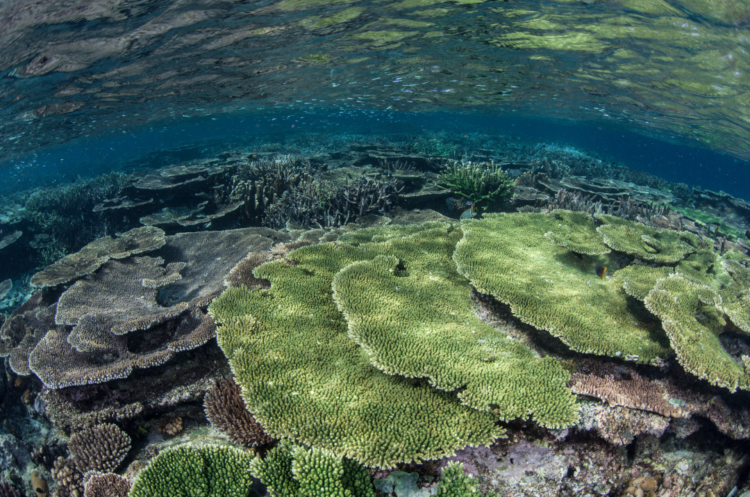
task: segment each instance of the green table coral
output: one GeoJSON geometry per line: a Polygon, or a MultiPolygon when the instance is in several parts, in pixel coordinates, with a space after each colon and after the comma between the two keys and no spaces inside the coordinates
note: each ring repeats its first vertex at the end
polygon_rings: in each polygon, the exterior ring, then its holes
{"type": "Polygon", "coordinates": [[[139,473],[129,493],[129,497],[247,497],[255,494],[251,491],[252,479],[249,472],[250,464],[254,457],[252,453],[229,447],[209,446],[199,448],[183,446],[162,452],[153,459],[146,468],[139,473]]]}
{"type": "MultiPolygon", "coordinates": [[[[539,359],[525,346],[482,322],[473,312],[469,284],[451,264],[443,264],[449,271],[435,272],[428,270],[440,266],[431,263],[420,269],[410,265],[404,270],[399,270],[400,260],[392,256],[380,256],[370,261],[355,262],[338,273],[333,282],[334,298],[349,322],[349,335],[369,353],[372,364],[386,373],[414,378],[426,377],[435,388],[447,391],[461,390],[458,396],[465,405],[483,411],[492,410],[505,420],[533,416],[536,421],[544,426],[556,428],[572,425],[578,418],[575,396],[564,386],[570,377],[557,360],[550,358],[539,359]]],[[[444,258],[447,263],[457,240],[444,236],[443,248],[436,244],[436,237],[428,232],[410,238],[403,248],[431,254],[436,259],[444,258]]]]}
{"type": "MultiPolygon", "coordinates": [[[[597,265],[616,267],[614,254],[592,255],[579,254],[560,246],[544,235],[559,228],[565,216],[529,213],[489,215],[486,220],[469,220],[462,224],[464,235],[453,256],[459,270],[480,292],[489,294],[511,306],[512,313],[528,324],[548,331],[578,352],[626,358],[643,363],[653,362],[669,353],[668,343],[658,321],[629,302],[629,296],[616,281],[598,278],[594,272],[597,265]]],[[[585,219],[578,225],[581,232],[591,233],[592,220],[585,219]]]]}
{"type": "Polygon", "coordinates": [[[438,458],[471,444],[489,444],[504,433],[496,424],[497,416],[461,405],[455,395],[433,389],[427,384],[384,374],[370,365],[366,352],[347,336],[347,323],[331,297],[333,275],[351,263],[376,257],[378,252],[340,244],[324,244],[301,248],[288,254],[288,260],[268,263],[254,270],[256,277],[268,279],[272,286],[270,290],[227,289],[210,307],[211,314],[220,325],[217,333],[219,344],[228,358],[248,408],[269,434],[278,438],[285,437],[356,460],[369,466],[391,467],[398,463],[438,458]]]}
{"type": "Polygon", "coordinates": [[[668,335],[679,362],[687,371],[705,380],[714,385],[724,387],[733,392],[739,389],[750,390],[750,357],[743,355],[741,363],[732,358],[724,349],[718,337],[726,324],[721,311],[722,298],[713,288],[692,281],[680,274],[673,274],[668,277],[660,279],[645,299],[645,306],[661,319],[663,327],[668,335]]]}
{"type": "Polygon", "coordinates": [[[689,254],[694,252],[699,245],[699,237],[694,234],[650,227],[643,224],[624,220],[613,216],[605,215],[597,215],[598,219],[605,223],[596,229],[603,235],[605,244],[614,250],[634,256],[646,261],[665,264],[680,262],[689,254]]]}

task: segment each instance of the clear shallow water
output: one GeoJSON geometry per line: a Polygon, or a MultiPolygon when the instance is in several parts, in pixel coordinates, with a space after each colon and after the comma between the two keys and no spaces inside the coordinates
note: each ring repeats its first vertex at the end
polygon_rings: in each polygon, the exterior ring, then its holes
{"type": "MultiPolygon", "coordinates": [[[[129,402],[143,402],[143,413],[127,406],[114,417],[137,442],[121,467],[192,437],[203,440],[207,423],[200,404],[210,379],[231,375],[223,353],[211,336],[201,335],[200,349],[184,350],[163,367],[144,366],[124,381],[105,381],[99,372],[123,358],[166,351],[177,331],[201,328],[179,317],[139,330],[123,342],[109,333],[111,311],[140,320],[144,311],[127,298],[140,302],[146,280],[129,278],[117,261],[108,261],[104,271],[84,264],[42,292],[31,285],[32,275],[97,238],[119,235],[151,223],[164,227],[144,256],[188,267],[180,276],[212,298],[208,288],[224,288],[226,275],[250,249],[244,244],[223,241],[237,235],[227,228],[246,228],[275,237],[257,255],[279,240],[291,241],[300,232],[268,212],[265,178],[252,177],[252,162],[279,154],[300,154],[280,161],[339,201],[352,179],[403,180],[407,189],[399,199],[407,207],[443,219],[473,212],[465,201],[435,186],[447,157],[503,162],[520,193],[504,211],[553,209],[564,172],[584,176],[575,195],[599,191],[610,209],[638,196],[632,211],[622,216],[659,226],[711,236],[718,254],[730,248],[746,251],[750,235],[750,204],[712,191],[750,200],[750,4],[738,0],[0,0],[0,345],[11,369],[29,367],[40,339],[59,334],[58,348],[67,354],[44,371],[76,375],[80,354],[88,354],[80,368],[93,382],[43,384],[45,374],[29,370],[0,377],[0,436],[5,453],[32,454],[33,461],[15,463],[0,456],[0,476],[29,491],[30,471],[39,471],[52,486],[65,479],[53,476],[54,458],[72,454],[60,430],[79,431],[79,424],[129,402]],[[108,304],[84,316],[100,321],[102,349],[73,348],[70,334],[77,318],[62,325],[56,321],[57,307],[67,292],[75,312],[103,295],[108,304]],[[68,292],[74,281],[102,281],[114,267],[123,272],[120,279],[75,302],[68,292]],[[165,421],[186,431],[172,439],[165,421]],[[564,163],[550,168],[545,154],[564,163]],[[116,296],[124,281],[136,282],[116,296]],[[378,156],[377,144],[391,155],[378,156]]],[[[611,450],[592,435],[577,450],[583,463],[550,468],[519,454],[535,445],[523,440],[513,449],[498,445],[496,459],[516,458],[517,489],[530,486],[536,471],[549,483],[548,475],[567,473],[568,495],[594,494],[625,489],[630,474],[690,475],[693,483],[719,475],[711,495],[728,495],[734,482],[747,491],[748,394],[697,383],[671,356],[657,368],[581,357],[560,344],[549,344],[542,328],[527,335],[511,313],[488,298],[473,310],[509,335],[540,342],[544,355],[565,357],[570,369],[609,376],[617,368],[618,382],[643,376],[684,382],[676,400],[706,417],[693,425],[675,423],[659,450],[611,450]]],[[[619,268],[591,259],[582,264],[580,287],[607,283],[619,268]]],[[[747,336],[727,325],[720,348],[739,363],[750,351],[747,336]]],[[[155,309],[187,298],[174,288],[149,304],[155,309]]],[[[599,436],[610,443],[632,443],[631,426],[620,424],[621,433],[599,436]]],[[[567,433],[546,433],[545,459],[554,445],[565,450],[567,433]]],[[[631,410],[633,427],[643,429],[641,404],[631,410]]],[[[540,434],[514,425],[517,435],[531,440],[540,434]]],[[[558,492],[530,489],[527,495],[551,495],[558,492]]],[[[292,248],[274,244],[275,256],[292,248]]],[[[135,256],[124,259],[128,264],[142,264],[135,256]]]]}
{"type": "MultiPolygon", "coordinates": [[[[242,116],[264,132],[274,129],[263,116],[298,116],[312,122],[316,113],[364,112],[355,118],[366,130],[408,121],[412,114],[449,113],[480,117],[527,117],[627,131],[683,144],[705,147],[747,161],[750,106],[746,90],[750,8],[743,2],[697,0],[596,2],[485,2],[480,0],[376,2],[293,0],[239,3],[204,1],[146,2],[29,2],[7,1],[0,6],[0,158],[7,169],[48,145],[66,143],[73,138],[139,133],[139,145],[170,147],[170,133],[152,136],[146,130],[189,124],[194,118],[242,116]],[[375,121],[368,112],[388,111],[391,115],[375,121]]],[[[598,142],[588,129],[564,128],[569,140],[598,142]]],[[[561,122],[541,122],[536,133],[542,136],[561,122]]],[[[635,141],[630,134],[621,133],[622,148],[635,141]]],[[[453,119],[428,123],[450,129],[453,119]]],[[[685,168],[698,168],[701,161],[687,162],[685,168]]],[[[350,124],[329,119],[329,126],[350,124]]]]}

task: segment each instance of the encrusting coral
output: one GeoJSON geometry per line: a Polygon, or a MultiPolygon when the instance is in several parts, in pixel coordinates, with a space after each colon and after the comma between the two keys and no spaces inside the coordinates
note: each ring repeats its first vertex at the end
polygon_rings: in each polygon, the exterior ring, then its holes
{"type": "Polygon", "coordinates": [[[271,290],[228,289],[210,307],[211,315],[222,325],[217,335],[219,344],[229,359],[237,382],[243,387],[243,396],[247,407],[271,436],[290,438],[373,466],[388,467],[404,461],[418,461],[439,457],[470,444],[489,443],[504,433],[495,423],[497,416],[461,406],[455,395],[432,390],[429,386],[394,376],[387,376],[370,365],[368,357],[347,335],[346,321],[337,309],[331,294],[331,283],[336,273],[352,262],[371,259],[380,254],[340,244],[323,244],[301,248],[287,255],[287,259],[264,264],[255,270],[255,277],[270,280],[271,290]]]}
{"type": "Polygon", "coordinates": [[[274,439],[266,434],[262,427],[247,409],[242,398],[240,388],[231,378],[217,382],[207,393],[204,400],[205,413],[211,425],[226,435],[233,441],[245,447],[254,448],[271,443],[274,439]]]}
{"type": "Polygon", "coordinates": [[[247,497],[251,495],[252,479],[248,470],[254,456],[250,453],[229,447],[212,446],[196,447],[181,446],[163,451],[150,461],[149,465],[138,474],[129,493],[129,497],[190,497],[194,496],[215,497],[247,497]]]}

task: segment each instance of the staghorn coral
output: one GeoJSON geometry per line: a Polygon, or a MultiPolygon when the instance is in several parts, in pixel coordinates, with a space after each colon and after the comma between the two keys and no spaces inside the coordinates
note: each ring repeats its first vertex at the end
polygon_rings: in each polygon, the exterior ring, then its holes
{"type": "MultiPolygon", "coordinates": [[[[562,218],[555,215],[527,213],[489,215],[485,220],[471,220],[461,223],[464,234],[453,256],[460,273],[467,278],[479,292],[490,294],[498,300],[509,305],[513,314],[526,323],[548,331],[576,351],[624,358],[640,362],[652,362],[668,353],[668,341],[659,330],[659,323],[645,312],[630,304],[628,295],[616,281],[598,278],[594,272],[596,264],[616,268],[615,254],[587,256],[564,249],[545,236],[547,232],[559,230],[562,218]]],[[[569,226],[568,231],[578,227],[581,233],[590,232],[593,221],[587,219],[583,225],[569,226]]]]}
{"type": "Polygon", "coordinates": [[[130,482],[126,479],[118,475],[111,473],[90,472],[85,475],[84,493],[82,497],[127,497],[131,486],[130,482]]]}
{"type": "Polygon", "coordinates": [[[131,256],[160,248],[166,241],[164,231],[158,228],[145,226],[128,231],[117,238],[105,237],[92,241],[77,252],[63,258],[34,275],[30,281],[31,285],[40,288],[50,287],[69,282],[96,271],[110,259],[123,259],[131,256]]]}
{"type": "Polygon", "coordinates": [[[279,228],[290,222],[305,228],[317,227],[322,228],[338,227],[354,221],[368,214],[389,212],[395,205],[402,186],[399,181],[390,177],[375,179],[361,177],[340,186],[328,181],[318,180],[305,181],[284,192],[280,199],[268,208],[264,220],[265,225],[279,228]]]}
{"type": "Polygon", "coordinates": [[[454,161],[441,172],[439,179],[439,187],[450,190],[455,194],[465,198],[483,208],[506,200],[512,196],[511,188],[514,183],[500,167],[493,163],[476,163],[468,161],[454,161]]]}
{"type": "Polygon", "coordinates": [[[236,443],[245,447],[254,448],[271,443],[274,439],[266,434],[262,427],[247,409],[241,395],[241,389],[231,378],[215,383],[205,396],[204,405],[206,416],[213,427],[223,433],[236,443]]]}
{"type": "Polygon", "coordinates": [[[577,419],[575,400],[565,386],[569,376],[554,358],[539,359],[524,345],[483,323],[472,311],[470,288],[465,279],[458,274],[450,255],[462,234],[461,230],[438,228],[368,246],[367,252],[385,254],[371,260],[354,262],[337,273],[332,282],[333,297],[349,325],[348,335],[368,353],[371,363],[385,373],[413,378],[426,377],[433,387],[449,392],[461,389],[458,397],[463,404],[482,411],[492,411],[504,420],[531,417],[541,425],[556,428],[572,425],[577,419]]]}
{"type": "Polygon", "coordinates": [[[251,492],[252,479],[248,471],[249,465],[253,458],[252,454],[230,447],[206,446],[198,448],[183,446],[164,451],[151,460],[149,465],[138,474],[129,493],[129,497],[167,497],[200,495],[207,497],[247,497],[251,492]]]}
{"type": "Polygon", "coordinates": [[[494,424],[496,417],[490,413],[482,413],[460,405],[454,395],[435,391],[428,386],[385,374],[371,367],[366,357],[347,336],[345,319],[338,311],[331,295],[331,283],[335,274],[353,261],[370,259],[379,254],[340,244],[323,244],[301,248],[286,255],[292,266],[285,261],[269,262],[257,268],[254,275],[271,281],[271,290],[252,291],[230,288],[211,304],[210,313],[221,326],[218,332],[219,344],[228,358],[238,384],[242,386],[247,407],[271,436],[289,437],[321,449],[326,449],[370,465],[390,467],[401,461],[417,461],[442,456],[468,444],[489,443],[504,432],[494,424]]]}
{"type": "Polygon", "coordinates": [[[116,469],[130,450],[131,441],[129,436],[114,424],[102,424],[73,434],[70,439],[68,447],[73,457],[77,469],[82,473],[89,471],[95,471],[110,472],[116,469]]]}
{"type": "Polygon", "coordinates": [[[679,274],[672,274],[667,277],[659,279],[644,301],[647,308],[662,320],[662,325],[669,338],[678,360],[685,370],[714,385],[724,387],[733,392],[739,389],[750,390],[750,357],[743,355],[739,362],[727,353],[718,339],[726,324],[721,311],[722,297],[712,288],[692,281],[679,274]]]}

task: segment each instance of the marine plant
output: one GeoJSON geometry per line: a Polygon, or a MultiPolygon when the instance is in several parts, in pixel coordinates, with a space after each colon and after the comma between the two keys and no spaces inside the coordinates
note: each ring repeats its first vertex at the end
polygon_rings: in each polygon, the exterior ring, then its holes
{"type": "Polygon", "coordinates": [[[493,204],[500,203],[512,197],[511,189],[514,183],[499,166],[493,163],[485,163],[452,161],[439,175],[439,187],[450,190],[455,194],[468,199],[478,207],[485,208],[493,204]]]}

